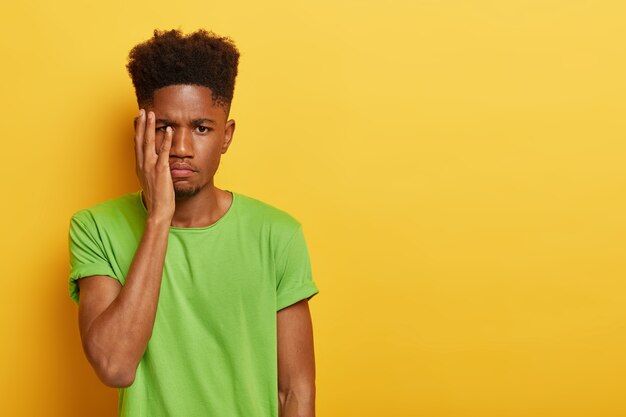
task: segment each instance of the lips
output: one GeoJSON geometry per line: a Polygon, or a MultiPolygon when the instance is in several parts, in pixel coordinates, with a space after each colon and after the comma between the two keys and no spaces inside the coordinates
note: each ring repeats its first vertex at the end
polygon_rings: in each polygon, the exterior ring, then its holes
{"type": "Polygon", "coordinates": [[[194,174],[194,171],[188,170],[171,170],[171,174],[172,178],[177,178],[188,177],[194,174]]]}
{"type": "Polygon", "coordinates": [[[190,165],[182,163],[175,163],[170,165],[170,167],[172,178],[180,178],[192,176],[197,170],[190,165]]]}

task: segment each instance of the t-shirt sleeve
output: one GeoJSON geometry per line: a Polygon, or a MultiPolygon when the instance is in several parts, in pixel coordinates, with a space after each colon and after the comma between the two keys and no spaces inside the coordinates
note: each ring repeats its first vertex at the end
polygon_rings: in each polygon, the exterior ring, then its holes
{"type": "Polygon", "coordinates": [[[278,260],[278,267],[276,307],[277,311],[304,299],[310,299],[319,292],[318,288],[312,278],[312,272],[308,250],[301,225],[299,225],[287,244],[278,260]]]}
{"type": "Polygon", "coordinates": [[[112,277],[119,280],[116,276],[108,260],[97,231],[97,229],[91,215],[85,215],[86,212],[80,212],[73,215],[70,220],[69,237],[70,270],[69,279],[69,294],[72,300],[77,304],[79,303],[79,288],[77,280],[84,277],[96,275],[104,275],[112,277]]]}

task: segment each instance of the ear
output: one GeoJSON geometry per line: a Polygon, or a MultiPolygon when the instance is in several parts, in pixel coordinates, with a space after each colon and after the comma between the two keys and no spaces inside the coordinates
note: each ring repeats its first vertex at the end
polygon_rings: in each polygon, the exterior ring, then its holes
{"type": "Polygon", "coordinates": [[[232,141],[233,136],[235,129],[236,124],[234,119],[231,119],[226,122],[225,127],[224,136],[224,140],[221,151],[222,154],[226,153],[232,141]]]}

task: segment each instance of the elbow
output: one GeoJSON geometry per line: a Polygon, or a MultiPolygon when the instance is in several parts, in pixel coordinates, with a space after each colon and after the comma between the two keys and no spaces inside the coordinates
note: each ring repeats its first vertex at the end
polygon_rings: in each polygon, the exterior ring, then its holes
{"type": "Polygon", "coordinates": [[[126,364],[121,361],[112,360],[111,358],[100,358],[93,355],[87,355],[88,359],[101,382],[105,385],[112,388],[125,388],[131,386],[134,381],[137,367],[126,364]]]}
{"type": "Polygon", "coordinates": [[[100,381],[105,385],[112,388],[125,388],[131,386],[134,381],[139,360],[135,360],[130,354],[121,344],[113,345],[109,343],[103,343],[94,330],[87,332],[87,336],[82,339],[82,343],[85,354],[88,361],[91,365],[100,381]]]}
{"type": "Polygon", "coordinates": [[[125,388],[130,386],[133,384],[135,377],[135,372],[127,370],[109,370],[98,375],[102,383],[109,387],[114,388],[125,388]]]}

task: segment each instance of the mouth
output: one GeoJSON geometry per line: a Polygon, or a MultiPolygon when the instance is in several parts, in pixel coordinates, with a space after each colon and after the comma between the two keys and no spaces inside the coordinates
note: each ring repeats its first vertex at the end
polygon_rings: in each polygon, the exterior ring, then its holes
{"type": "Polygon", "coordinates": [[[172,178],[180,178],[189,177],[193,175],[195,171],[184,169],[173,169],[172,168],[171,173],[172,178]]]}

